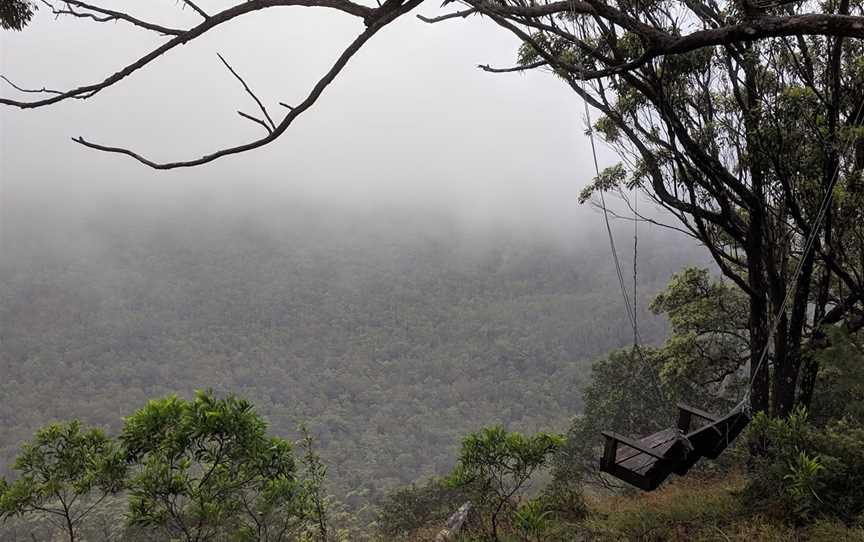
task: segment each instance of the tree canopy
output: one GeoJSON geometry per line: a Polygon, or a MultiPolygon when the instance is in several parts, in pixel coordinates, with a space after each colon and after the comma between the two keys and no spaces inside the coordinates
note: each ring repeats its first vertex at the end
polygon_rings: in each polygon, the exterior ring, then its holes
{"type": "Polygon", "coordinates": [[[0,28],[8,30],[22,30],[30,21],[38,8],[36,4],[27,0],[6,0],[0,4],[0,28]]]}
{"type": "Polygon", "coordinates": [[[37,515],[59,527],[71,542],[81,539],[80,534],[102,503],[125,502],[125,527],[117,514],[113,518],[112,534],[101,533],[102,539],[147,540],[180,540],[199,542],[221,540],[275,542],[303,539],[326,539],[326,503],[322,498],[324,469],[308,435],[301,443],[305,451],[298,465],[290,442],[266,434],[266,424],[247,401],[231,395],[219,399],[211,392],[199,392],[190,401],[173,396],[152,400],[126,419],[118,439],[111,438],[99,429],[84,429],[78,421],[49,425],[37,432],[32,442],[24,445],[13,467],[18,477],[10,483],[0,478],[0,518],[37,515]]]}
{"type": "Polygon", "coordinates": [[[297,533],[306,518],[304,489],[298,478],[291,444],[283,439],[266,435],[266,425],[249,402],[233,396],[217,399],[212,394],[200,392],[189,402],[173,396],[152,401],[125,420],[120,438],[128,459],[136,465],[128,481],[129,501],[129,520],[132,525],[161,530],[167,538],[194,541],[212,540],[225,533],[238,540],[279,541],[297,533]]]}
{"type": "Polygon", "coordinates": [[[126,461],[118,446],[99,429],[83,427],[78,421],[51,424],[37,431],[32,441],[24,445],[13,466],[20,475],[11,484],[0,478],[0,518],[30,514],[38,514],[64,531],[70,542],[75,542],[80,526],[105,499],[123,489],[126,472],[126,461]]]}

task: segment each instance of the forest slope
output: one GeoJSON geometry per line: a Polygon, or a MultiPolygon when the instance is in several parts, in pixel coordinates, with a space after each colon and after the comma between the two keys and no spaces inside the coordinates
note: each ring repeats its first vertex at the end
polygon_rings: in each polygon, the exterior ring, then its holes
{"type": "MultiPolygon", "coordinates": [[[[593,359],[631,340],[600,223],[570,236],[502,229],[476,230],[434,227],[404,215],[346,215],[341,211],[284,209],[283,221],[182,214],[119,221],[112,216],[64,231],[66,242],[22,228],[6,230],[0,276],[0,465],[7,466],[21,442],[49,420],[74,418],[116,430],[120,413],[131,412],[150,398],[175,393],[188,397],[196,388],[238,393],[254,403],[278,435],[293,436],[298,422],[306,422],[319,441],[336,493],[354,507],[376,499],[380,491],[452,469],[457,443],[466,432],[497,422],[517,430],[562,429],[581,408],[580,394],[593,359]]],[[[674,270],[705,259],[696,248],[664,232],[643,231],[640,285],[643,300],[661,288],[674,270]]],[[[666,326],[660,319],[644,317],[642,335],[648,342],[663,339],[666,326]]]]}

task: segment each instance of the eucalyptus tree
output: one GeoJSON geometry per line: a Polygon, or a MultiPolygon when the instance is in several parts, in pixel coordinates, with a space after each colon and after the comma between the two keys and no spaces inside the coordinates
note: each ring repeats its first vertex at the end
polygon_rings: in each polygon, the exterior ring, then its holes
{"type": "MultiPolygon", "coordinates": [[[[825,344],[824,325],[843,325],[853,332],[862,326],[862,249],[860,176],[864,160],[864,141],[860,136],[864,103],[861,40],[864,35],[864,13],[858,0],[803,1],[631,0],[462,0],[462,9],[420,18],[432,24],[480,15],[523,41],[515,67],[480,66],[490,72],[550,71],[602,115],[593,128],[618,150],[624,164],[601,173],[589,191],[634,187],[676,216],[680,229],[702,241],[722,271],[747,297],[752,406],[782,416],[798,402],[808,404],[818,369],[817,357],[808,355],[808,347],[825,344]],[[821,206],[826,192],[835,194],[824,212],[821,206]],[[815,246],[813,251],[804,250],[812,232],[815,246]]],[[[78,137],[74,141],[91,149],[127,156],[155,169],[168,169],[195,166],[268,145],[283,135],[300,115],[310,110],[363,46],[386,26],[418,8],[421,0],[386,0],[371,6],[347,0],[249,0],[215,12],[190,0],[179,3],[197,12],[199,23],[183,27],[170,26],[80,0],[66,0],[48,6],[57,17],[78,17],[97,23],[116,22],[160,36],[163,42],[100,80],[66,90],[28,88],[12,83],[21,98],[0,98],[0,104],[25,109],[47,107],[67,100],[92,98],[105,89],[131,80],[136,72],[211,31],[263,10],[306,7],[327,10],[357,19],[362,29],[298,103],[278,103],[278,115],[223,58],[223,63],[252,99],[258,113],[239,112],[242,118],[262,127],[262,137],[216,150],[198,158],[157,161],[134,149],[78,137]]]]}
{"type": "Polygon", "coordinates": [[[861,327],[862,278],[860,229],[862,148],[861,127],[864,123],[864,74],[861,70],[862,41],[804,31],[757,40],[731,41],[724,29],[737,23],[755,37],[766,20],[808,20],[805,10],[818,9],[844,19],[861,17],[861,6],[847,2],[746,6],[660,1],[623,6],[629,17],[612,24],[595,15],[583,15],[573,6],[556,18],[532,17],[526,24],[531,33],[516,26],[512,17],[490,16],[523,39],[516,70],[548,68],[602,114],[592,128],[617,149],[624,163],[603,171],[582,195],[585,200],[598,190],[639,189],[679,220],[680,228],[706,245],[722,273],[747,295],[752,404],[755,409],[786,416],[797,402],[809,403],[818,367],[804,349],[821,343],[821,326],[841,323],[855,331],[861,327]],[[658,56],[652,44],[634,21],[646,21],[673,34],[713,36],[710,47],[694,48],[684,54],[658,56]]]}
{"type": "Polygon", "coordinates": [[[36,515],[65,532],[70,542],[77,540],[82,525],[105,500],[123,490],[127,466],[124,455],[118,446],[99,429],[83,427],[78,421],[61,424],[51,424],[37,431],[32,441],[24,444],[12,467],[19,476],[13,481],[0,480],[0,518],[30,515],[36,515]]]}
{"type": "Polygon", "coordinates": [[[266,425],[249,402],[234,396],[218,399],[210,393],[200,392],[190,401],[172,396],[150,402],[126,419],[120,438],[131,466],[128,480],[129,506],[128,519],[133,527],[156,532],[165,538],[199,542],[224,539],[275,542],[295,539],[307,529],[308,519],[316,517],[311,513],[306,484],[298,478],[291,444],[283,439],[266,436],[266,425]]]}

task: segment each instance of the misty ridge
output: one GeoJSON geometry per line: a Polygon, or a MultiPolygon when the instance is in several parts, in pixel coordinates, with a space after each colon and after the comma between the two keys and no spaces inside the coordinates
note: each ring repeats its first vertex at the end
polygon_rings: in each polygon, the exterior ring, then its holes
{"type": "MultiPolygon", "coordinates": [[[[198,197],[107,202],[54,207],[44,200],[18,201],[4,216],[0,290],[0,338],[3,374],[2,464],[9,465],[21,441],[48,421],[74,417],[91,424],[117,428],[120,412],[130,412],[151,398],[173,393],[188,397],[196,388],[238,393],[252,401],[278,435],[295,435],[298,422],[305,422],[320,443],[335,493],[352,507],[363,507],[397,486],[450,471],[463,433],[496,422],[519,431],[563,430],[582,407],[581,389],[588,383],[591,363],[599,356],[632,340],[625,314],[619,305],[601,217],[585,206],[574,220],[545,216],[471,217],[454,210],[409,202],[395,205],[298,198],[272,191],[262,198],[198,197]]],[[[658,343],[666,336],[666,322],[645,310],[648,301],[680,267],[703,258],[695,245],[676,233],[642,225],[640,241],[639,302],[643,340],[658,343]]],[[[623,239],[631,225],[615,223],[623,239]]]]}
{"type": "Polygon", "coordinates": [[[192,0],[0,0],[0,542],[517,542],[864,541],[864,63],[864,1],[694,0],[683,2],[467,0],[434,4],[417,0],[192,0]]]}

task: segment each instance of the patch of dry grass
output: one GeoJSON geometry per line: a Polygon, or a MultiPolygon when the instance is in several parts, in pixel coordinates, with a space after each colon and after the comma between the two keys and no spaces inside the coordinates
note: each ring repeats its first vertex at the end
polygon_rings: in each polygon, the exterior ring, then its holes
{"type": "MultiPolygon", "coordinates": [[[[748,481],[742,473],[729,473],[721,477],[701,477],[691,476],[676,479],[653,492],[618,496],[594,496],[586,497],[590,513],[586,520],[578,524],[555,524],[541,541],[548,542],[595,542],[860,542],[864,542],[864,529],[847,526],[835,521],[823,520],[801,528],[788,525],[778,518],[782,516],[762,508],[758,511],[745,507],[740,496],[748,481]]],[[[413,542],[427,542],[433,540],[440,527],[416,532],[409,540],[413,542]]],[[[523,539],[511,533],[503,535],[502,540],[515,541],[523,539]]]]}
{"type": "Polygon", "coordinates": [[[605,541],[672,542],[806,542],[864,542],[864,530],[849,527],[835,522],[825,521],[800,529],[788,525],[763,510],[757,513],[744,507],[738,495],[748,482],[743,475],[733,473],[720,478],[702,478],[692,477],[677,479],[654,492],[612,497],[592,497],[589,503],[592,513],[585,525],[591,540],[605,541]]]}

